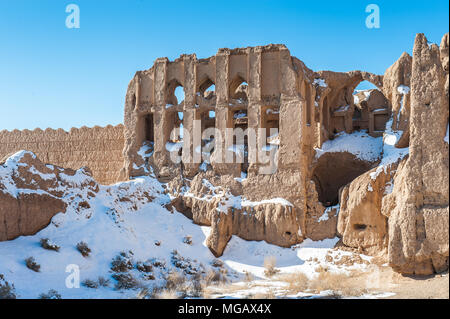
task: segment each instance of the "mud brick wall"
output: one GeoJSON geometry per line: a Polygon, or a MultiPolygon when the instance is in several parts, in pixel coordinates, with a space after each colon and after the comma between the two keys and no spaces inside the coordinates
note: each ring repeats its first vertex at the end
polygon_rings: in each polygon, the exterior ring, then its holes
{"type": "Polygon", "coordinates": [[[77,128],[73,128],[68,132],[62,129],[48,129],[44,130],[40,129],[19,131],[19,130],[8,131],[6,130],[0,131],[0,161],[5,157],[21,150],[26,150],[34,152],[43,162],[67,168],[78,169],[81,167],[86,166],[90,168],[95,178],[99,183],[106,184],[110,184],[118,181],[119,172],[122,167],[124,162],[122,153],[124,144],[123,129],[123,125],[113,126],[109,125],[105,127],[96,126],[92,128],[85,127],[77,128]]]}

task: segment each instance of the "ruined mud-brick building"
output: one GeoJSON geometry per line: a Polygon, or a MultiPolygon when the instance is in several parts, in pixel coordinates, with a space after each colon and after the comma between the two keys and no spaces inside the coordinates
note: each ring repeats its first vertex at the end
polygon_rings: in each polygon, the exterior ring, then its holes
{"type": "Polygon", "coordinates": [[[417,35],[413,57],[405,53],[382,76],[362,71],[340,72],[310,70],[283,45],[272,45],[234,49],[220,49],[215,56],[205,59],[197,59],[196,55],[183,55],[174,61],[159,57],[150,69],[137,72],[128,87],[125,104],[124,126],[74,130],[70,132],[45,130],[0,132],[0,158],[22,148],[33,151],[46,162],[73,168],[85,165],[90,167],[95,178],[102,183],[111,183],[150,174],[166,184],[166,191],[172,197],[171,210],[175,209],[200,224],[213,226],[206,243],[215,255],[220,256],[232,234],[248,240],[261,240],[287,247],[301,242],[307,238],[318,240],[340,236],[343,244],[373,254],[384,254],[396,270],[409,273],[430,273],[448,268],[448,227],[435,231],[433,225],[448,221],[448,174],[448,93],[448,33],[443,39],[440,47],[423,45],[424,35],[417,35]],[[344,136],[357,137],[356,143],[369,143],[372,138],[395,139],[391,146],[397,156],[394,161],[383,147],[375,156],[360,156],[348,148],[330,147],[344,136]],[[379,89],[355,93],[355,88],[363,81],[369,81],[379,89]],[[234,128],[255,132],[254,136],[235,137],[232,132],[234,128]],[[196,138],[196,132],[214,128],[215,134],[196,138]],[[433,143],[426,143],[425,133],[434,137],[433,143]],[[185,98],[175,93],[180,88],[185,98]],[[276,156],[267,161],[275,149],[276,156]],[[436,163],[433,170],[428,163],[436,163]]]}
{"type": "MultiPolygon", "coordinates": [[[[330,216],[329,222],[318,223],[316,219],[323,214],[324,208],[318,200],[318,195],[326,206],[337,203],[338,189],[371,167],[372,163],[366,163],[349,154],[323,158],[317,164],[314,149],[341,132],[351,133],[355,130],[367,130],[373,137],[382,134],[391,111],[390,105],[381,92],[377,91],[370,106],[355,106],[353,93],[360,82],[367,80],[379,87],[383,87],[382,76],[356,71],[347,73],[323,72],[316,73],[309,69],[283,45],[218,50],[215,56],[200,60],[194,55],[184,55],[172,62],[165,58],[157,59],[153,67],[146,71],[138,72],[128,87],[125,109],[125,165],[122,178],[140,176],[149,171],[147,165],[151,165],[158,178],[172,182],[181,177],[198,180],[208,175],[217,180],[214,184],[224,187],[232,194],[256,203],[266,199],[285,198],[291,205],[269,203],[256,205],[261,212],[254,215],[244,212],[254,210],[253,206],[239,208],[242,214],[235,211],[228,227],[228,238],[233,232],[246,239],[266,240],[279,245],[288,246],[301,242],[303,238],[321,239],[335,236],[336,215],[330,216]],[[194,153],[201,153],[193,138],[182,142],[179,134],[173,134],[173,128],[182,127],[193,137],[196,123],[203,129],[213,126],[223,138],[234,128],[253,129],[258,143],[249,143],[249,137],[239,141],[233,138],[216,140],[209,164],[193,161],[194,153]],[[243,149],[243,162],[228,163],[225,159],[227,152],[233,153],[237,149],[243,149]],[[278,154],[271,163],[261,162],[258,155],[278,147],[278,154]],[[178,86],[184,89],[184,101],[178,101],[174,92],[178,86]],[[183,161],[177,164],[172,161],[170,152],[179,152],[183,161]],[[150,145],[151,157],[141,156],[142,145],[150,145]],[[260,169],[268,165],[277,167],[269,174],[260,169]],[[278,129],[278,135],[270,135],[270,129],[278,129]],[[233,178],[247,177],[239,183],[233,178]],[[260,140],[261,128],[267,131],[260,140]],[[170,148],[175,143],[180,143],[180,147],[170,148]]],[[[199,213],[208,202],[194,197],[181,196],[182,209],[199,222],[209,224],[210,209],[205,209],[204,214],[199,213]]],[[[214,249],[220,255],[224,246],[225,240],[214,249]]],[[[204,146],[211,141],[205,138],[200,144],[204,146]]]]}

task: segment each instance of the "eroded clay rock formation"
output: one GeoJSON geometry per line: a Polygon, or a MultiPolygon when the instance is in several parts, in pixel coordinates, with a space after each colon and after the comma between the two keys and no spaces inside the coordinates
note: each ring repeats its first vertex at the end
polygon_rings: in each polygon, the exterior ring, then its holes
{"type": "Polygon", "coordinates": [[[386,97],[392,104],[392,130],[403,132],[397,143],[397,147],[402,148],[409,146],[409,125],[411,96],[410,92],[412,67],[412,58],[408,53],[404,52],[398,60],[390,67],[385,72],[383,80],[383,92],[386,97]]]}
{"type": "MultiPolygon", "coordinates": [[[[78,198],[65,198],[69,194],[68,190],[75,188],[79,189],[83,188],[94,197],[99,185],[91,178],[82,180],[79,175],[91,177],[89,169],[84,168],[77,171],[44,164],[31,152],[22,151],[6,158],[0,162],[0,241],[10,240],[23,235],[30,235],[34,234],[48,225],[55,214],[65,212],[67,207],[67,200],[77,202],[78,198]]],[[[82,201],[78,205],[83,206],[82,201]]]]}
{"type": "MultiPolygon", "coordinates": [[[[298,213],[292,203],[282,198],[272,198],[267,200],[257,201],[247,200],[240,195],[232,195],[241,193],[239,182],[233,182],[229,181],[228,186],[214,186],[213,183],[227,185],[224,181],[208,172],[196,175],[189,185],[182,185],[185,181],[179,178],[169,183],[170,192],[175,195],[172,204],[178,211],[183,213],[197,224],[211,226],[211,231],[206,243],[215,256],[221,256],[232,235],[236,235],[247,240],[264,240],[269,243],[285,247],[289,247],[302,240],[301,228],[298,213]]],[[[334,229],[330,235],[334,237],[334,229]]]]}
{"type": "Polygon", "coordinates": [[[383,167],[377,167],[361,175],[341,189],[340,198],[340,208],[337,229],[344,245],[355,248],[363,252],[370,254],[375,254],[386,253],[388,242],[388,218],[382,214],[382,203],[383,197],[392,191],[393,181],[400,160],[383,167]]]}
{"type": "Polygon", "coordinates": [[[446,94],[446,83],[448,83],[448,76],[442,63],[445,57],[441,60],[439,47],[435,44],[429,45],[426,37],[422,34],[418,34],[415,41],[413,55],[411,85],[411,113],[409,122],[410,130],[410,155],[404,166],[400,169],[394,183],[394,191],[383,199],[383,213],[389,217],[389,237],[388,252],[389,264],[396,270],[403,273],[428,274],[448,269],[449,245],[448,229],[449,217],[448,195],[449,189],[449,144],[444,140],[448,130],[448,118],[449,106],[446,94]]]}
{"type": "MultiPolygon", "coordinates": [[[[127,89],[123,134],[124,138],[122,180],[148,175],[167,183],[165,191],[172,200],[166,208],[180,212],[198,224],[212,226],[206,243],[215,256],[221,255],[233,234],[247,240],[263,240],[286,248],[307,239],[320,240],[341,235],[343,244],[371,254],[387,253],[389,262],[395,270],[405,273],[427,274],[448,268],[448,141],[449,41],[447,33],[439,46],[429,46],[424,35],[417,35],[413,57],[405,53],[381,76],[362,71],[340,72],[310,70],[283,45],[228,49],[220,49],[215,56],[198,60],[195,54],[184,55],[173,61],[160,57],[149,70],[137,72],[127,89]],[[232,129],[255,130],[256,146],[243,139],[226,139],[232,129]],[[200,136],[194,143],[196,129],[213,129],[225,139],[200,136]],[[379,88],[354,94],[355,88],[365,79],[379,88]],[[181,86],[185,94],[184,101],[178,101],[174,91],[181,86]],[[269,164],[261,159],[274,149],[277,154],[269,164]],[[393,160],[385,145],[403,152],[393,160]],[[226,155],[242,156],[243,162],[226,162],[226,155]],[[183,135],[174,130],[183,127],[183,135]]],[[[0,168],[0,241],[34,233],[46,225],[54,214],[64,211],[69,202],[84,206],[69,189],[78,188],[94,196],[100,189],[86,169],[75,171],[42,164],[33,154],[24,152],[13,157],[15,162],[0,168]]],[[[136,189],[133,196],[116,198],[124,212],[138,208],[140,202],[152,199],[145,189],[136,189]]]]}
{"type": "Polygon", "coordinates": [[[409,147],[409,156],[400,161],[379,167],[358,177],[341,191],[338,230],[344,244],[374,254],[379,254],[386,250],[389,264],[400,273],[426,275],[448,269],[449,243],[448,171],[449,167],[448,144],[448,88],[448,34],[444,36],[440,49],[435,44],[430,45],[423,34],[419,34],[416,38],[412,57],[404,53],[399,60],[385,72],[383,88],[386,96],[391,100],[393,116],[389,123],[388,139],[397,136],[396,148],[409,147]]]}

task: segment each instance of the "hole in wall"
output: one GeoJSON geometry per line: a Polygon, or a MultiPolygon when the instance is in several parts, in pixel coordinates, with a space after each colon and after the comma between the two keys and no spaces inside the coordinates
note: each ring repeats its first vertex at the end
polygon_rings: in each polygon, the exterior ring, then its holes
{"type": "Polygon", "coordinates": [[[145,124],[144,122],[145,128],[144,126],[145,134],[145,140],[153,143],[154,141],[154,123],[153,114],[149,114],[144,117],[145,124]]]}
{"type": "Polygon", "coordinates": [[[363,224],[354,224],[353,226],[354,230],[361,231],[365,230],[367,227],[367,225],[363,224]]]}
{"type": "Polygon", "coordinates": [[[377,162],[372,163],[361,160],[357,158],[352,154],[345,152],[341,152],[339,153],[327,153],[322,155],[317,161],[316,165],[314,166],[312,178],[315,183],[319,199],[322,204],[327,207],[336,205],[340,202],[338,197],[340,188],[351,182],[357,177],[371,169],[377,165],[377,162]]]}
{"type": "Polygon", "coordinates": [[[174,94],[177,100],[177,104],[179,104],[184,101],[185,97],[184,88],[181,86],[177,86],[175,89],[174,94]]]}

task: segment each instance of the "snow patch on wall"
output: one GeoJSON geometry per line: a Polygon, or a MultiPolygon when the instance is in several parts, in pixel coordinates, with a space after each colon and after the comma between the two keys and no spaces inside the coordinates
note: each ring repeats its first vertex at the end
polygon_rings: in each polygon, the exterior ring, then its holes
{"type": "Polygon", "coordinates": [[[316,148],[316,159],[326,153],[339,152],[348,152],[354,155],[359,159],[373,162],[380,159],[383,147],[383,142],[381,137],[372,137],[367,132],[362,131],[349,134],[344,132],[338,133],[334,139],[324,142],[320,149],[316,148]]]}

